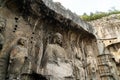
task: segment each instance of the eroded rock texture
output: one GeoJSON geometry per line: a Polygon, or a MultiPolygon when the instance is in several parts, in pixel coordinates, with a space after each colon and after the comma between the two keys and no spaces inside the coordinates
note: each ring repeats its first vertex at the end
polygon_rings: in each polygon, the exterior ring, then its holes
{"type": "MultiPolygon", "coordinates": [[[[99,34],[95,34],[98,30],[93,27],[89,24],[81,20],[77,15],[72,13],[70,10],[66,10],[64,7],[57,3],[53,3],[52,0],[0,0],[0,80],[119,80],[119,51],[120,52],[119,48],[113,48],[119,46],[119,43],[114,45],[110,44],[107,43],[103,44],[102,39],[106,39],[103,41],[106,41],[107,36],[103,37],[99,36],[99,34]],[[114,56],[117,54],[118,56],[114,56]]],[[[110,39],[114,39],[114,37],[110,37],[110,39]]],[[[118,35],[117,37],[116,35],[117,39],[118,41],[118,35]]],[[[107,27],[106,30],[108,30],[107,27]]]]}
{"type": "Polygon", "coordinates": [[[119,29],[120,15],[118,14],[114,14],[116,15],[107,16],[109,17],[104,17],[95,21],[89,22],[94,26],[95,30],[95,33],[97,40],[99,52],[98,61],[99,65],[97,66],[99,67],[101,71],[100,72],[101,78],[106,79],[119,80],[120,78],[120,64],[119,66],[120,62],[120,55],[119,53],[120,49],[119,51],[120,46],[119,44],[120,40],[119,35],[120,34],[119,29]]]}

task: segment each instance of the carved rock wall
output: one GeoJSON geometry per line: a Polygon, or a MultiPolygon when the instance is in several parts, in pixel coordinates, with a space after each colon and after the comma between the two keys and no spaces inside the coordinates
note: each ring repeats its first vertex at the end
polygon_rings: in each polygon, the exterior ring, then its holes
{"type": "Polygon", "coordinates": [[[112,76],[117,78],[114,79],[116,80],[119,80],[119,47],[120,49],[119,44],[119,24],[120,26],[119,21],[120,23],[119,17],[120,15],[118,14],[114,14],[116,15],[112,15],[110,16],[104,17],[100,19],[93,21],[89,22],[94,26],[96,32],[95,33],[97,39],[98,47],[100,55],[99,57],[100,61],[103,61],[105,62],[101,62],[99,63],[103,63],[102,64],[100,68],[104,67],[103,68],[103,70],[107,71],[105,72],[101,72],[102,75],[106,75],[106,77],[103,77],[107,79],[111,77],[109,76],[113,74],[117,76],[112,76]],[[109,73],[113,73],[108,75],[106,72],[108,71],[109,73]],[[103,64],[104,63],[108,65],[108,66],[103,65],[103,64]],[[107,69],[111,66],[113,68],[109,69],[107,69]],[[104,60],[105,57],[105,60],[109,60],[110,61],[105,61],[104,60]],[[104,69],[107,68],[106,70],[104,69]],[[108,63],[109,62],[111,63],[108,63]]]}
{"type": "MultiPolygon", "coordinates": [[[[118,73],[114,72],[119,68],[114,61],[119,62],[119,56],[114,58],[115,54],[119,54],[119,44],[116,44],[116,41],[119,41],[119,38],[116,36],[120,33],[118,32],[114,32],[117,28],[113,29],[111,24],[109,28],[103,29],[106,27],[102,28],[98,27],[99,28],[94,28],[89,24],[85,22],[80,19],[74,14],[68,10],[66,10],[60,5],[58,5],[54,3],[49,0],[48,1],[42,0],[21,0],[17,1],[15,0],[11,1],[7,0],[6,1],[0,0],[1,5],[0,8],[0,33],[1,37],[0,42],[0,80],[14,80],[12,79],[19,80],[115,80],[119,80],[118,73]],[[104,33],[98,31],[101,29],[105,30],[104,33]],[[112,51],[117,51],[111,55],[107,53],[112,53],[112,51]],[[115,40],[107,40],[108,38],[113,39],[115,40]],[[109,44],[111,43],[115,43],[115,45],[109,44]],[[105,33],[106,31],[110,34],[105,33]]],[[[119,65],[118,62],[117,65],[119,65]]],[[[93,25],[96,26],[98,25],[93,25]]]]}
{"type": "MultiPolygon", "coordinates": [[[[95,47],[96,45],[95,38],[94,36],[90,36],[94,38],[95,39],[92,39],[78,30],[74,29],[69,29],[56,21],[56,23],[50,23],[47,20],[38,18],[34,16],[27,17],[28,21],[18,13],[13,12],[7,8],[5,7],[3,8],[1,8],[0,13],[1,18],[6,20],[5,24],[6,23],[4,34],[5,40],[5,42],[1,51],[1,56],[0,60],[1,64],[6,64],[0,66],[0,69],[3,70],[4,74],[2,72],[1,75],[1,79],[5,77],[10,77],[8,76],[7,76],[10,63],[10,57],[9,57],[12,53],[11,51],[14,46],[17,45],[17,40],[22,37],[23,37],[27,38],[28,42],[27,45],[28,55],[29,61],[30,61],[32,66],[31,69],[32,72],[28,73],[29,75],[35,73],[40,74],[48,78],[50,78],[50,80],[59,80],[57,79],[73,80],[80,79],[79,75],[84,73],[83,78],[87,79],[87,75],[90,75],[88,74],[87,73],[87,69],[86,65],[87,65],[87,61],[86,59],[89,52],[90,50],[92,54],[93,53],[96,53],[93,55],[97,55],[98,53],[96,49],[95,51],[92,47],[96,48],[95,47]],[[58,63],[58,65],[57,66],[54,62],[54,67],[48,66],[49,67],[47,71],[44,65],[45,64],[42,60],[44,57],[45,51],[48,44],[52,44],[53,40],[52,39],[53,36],[56,32],[61,33],[63,37],[63,43],[62,43],[64,51],[66,51],[66,53],[60,52],[63,53],[62,55],[67,55],[67,62],[58,63]],[[80,63],[79,59],[77,60],[77,57],[82,59],[82,65],[86,66],[81,69],[83,69],[83,73],[77,72],[75,71],[79,70],[79,66],[76,65],[80,63]],[[49,75],[49,69],[52,70],[53,70],[53,73],[49,75]],[[76,63],[76,59],[78,62],[76,63]],[[55,73],[54,70],[54,68],[55,69],[55,73]],[[83,64],[84,62],[85,64],[83,64]],[[4,66],[6,67],[3,67],[4,66]]],[[[30,63],[28,66],[30,67],[30,63]]],[[[23,55],[22,52],[21,55],[23,55]]],[[[39,79],[41,80],[43,78],[39,79]]],[[[16,63],[19,64],[21,63],[16,63]]],[[[28,72],[23,72],[26,73],[28,72]]],[[[54,48],[56,48],[55,46],[54,48]]],[[[51,70],[50,72],[52,72],[51,70]]],[[[32,80],[32,78],[30,79],[32,80]]]]}

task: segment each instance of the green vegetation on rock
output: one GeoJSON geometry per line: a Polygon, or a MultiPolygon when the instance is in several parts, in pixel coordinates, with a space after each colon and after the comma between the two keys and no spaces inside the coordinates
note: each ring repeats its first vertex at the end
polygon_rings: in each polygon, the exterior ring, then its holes
{"type": "Polygon", "coordinates": [[[104,17],[114,14],[120,14],[120,11],[118,10],[111,10],[108,12],[100,12],[92,13],[89,15],[88,16],[85,12],[82,16],[80,16],[81,19],[86,21],[90,21],[102,18],[103,17],[104,17]]]}

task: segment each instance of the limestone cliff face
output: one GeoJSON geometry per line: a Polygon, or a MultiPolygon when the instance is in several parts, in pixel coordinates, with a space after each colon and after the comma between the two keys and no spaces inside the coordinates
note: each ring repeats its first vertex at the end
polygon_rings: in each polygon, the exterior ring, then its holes
{"type": "Polygon", "coordinates": [[[73,13],[69,10],[67,10],[62,6],[59,4],[54,3],[50,0],[9,0],[3,1],[5,0],[0,0],[0,39],[0,44],[1,48],[0,57],[0,80],[88,80],[93,79],[97,80],[100,79],[99,72],[97,66],[97,60],[98,50],[94,48],[98,47],[97,46],[96,39],[93,33],[94,31],[93,27],[87,23],[81,20],[77,15],[73,13]]]}
{"type": "Polygon", "coordinates": [[[116,28],[114,29],[108,29],[110,28],[114,28],[110,26],[109,28],[102,27],[93,27],[89,24],[84,21],[81,20],[77,15],[73,13],[69,10],[67,10],[62,6],[59,4],[52,2],[52,0],[0,0],[0,80],[119,80],[119,56],[115,57],[115,54],[119,55],[119,37],[118,36],[119,32],[114,32],[117,34],[113,34],[111,30],[116,30],[116,28]],[[105,30],[103,34],[102,31],[99,31],[99,28],[105,30]],[[111,42],[107,40],[112,39],[111,42]],[[110,43],[112,44],[108,44],[107,41],[110,43]],[[115,41],[118,41],[118,42],[115,43],[115,41]],[[106,33],[107,30],[107,35],[106,33]]]}
{"type": "Polygon", "coordinates": [[[114,14],[107,17],[104,17],[100,19],[95,20],[90,22],[90,24],[92,24],[96,30],[95,34],[97,35],[98,39],[104,39],[115,38],[119,38],[119,34],[120,34],[119,30],[120,22],[120,14],[114,14]]]}
{"type": "Polygon", "coordinates": [[[113,14],[115,15],[111,15],[107,17],[102,17],[104,18],[99,19],[89,22],[90,24],[94,26],[95,30],[95,33],[94,33],[96,36],[98,41],[99,40],[103,42],[105,47],[110,46],[108,45],[116,44],[120,42],[119,39],[120,41],[120,34],[119,36],[120,32],[120,14],[113,14]]]}
{"type": "MultiPolygon", "coordinates": [[[[105,17],[104,17],[100,19],[95,20],[90,22],[89,23],[94,26],[95,30],[95,34],[97,39],[98,47],[100,56],[97,57],[101,58],[100,57],[102,58],[103,55],[112,55],[112,57],[114,60],[111,65],[114,66],[115,70],[114,68],[113,73],[115,73],[114,71],[118,72],[117,73],[116,75],[120,75],[119,73],[119,69],[120,65],[119,67],[120,61],[120,51],[119,53],[120,49],[120,14],[116,14],[112,15],[109,16],[105,17]]],[[[105,66],[104,64],[103,66],[105,66]]]]}

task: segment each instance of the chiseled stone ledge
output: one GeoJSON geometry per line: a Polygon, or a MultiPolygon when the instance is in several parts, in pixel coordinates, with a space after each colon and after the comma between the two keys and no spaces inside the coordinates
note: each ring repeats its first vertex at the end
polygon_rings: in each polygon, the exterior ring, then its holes
{"type": "MultiPolygon", "coordinates": [[[[53,2],[52,0],[35,0],[38,2],[43,4],[48,8],[56,13],[58,14],[56,15],[60,15],[66,19],[71,20],[71,24],[76,24],[77,26],[77,28],[81,29],[81,28],[85,31],[86,31],[91,34],[94,35],[94,31],[95,32],[93,27],[88,23],[80,19],[80,17],[74,13],[72,13],[69,9],[65,9],[61,4],[53,2]]],[[[73,27],[74,27],[74,26],[73,25],[73,27]]]]}

